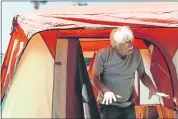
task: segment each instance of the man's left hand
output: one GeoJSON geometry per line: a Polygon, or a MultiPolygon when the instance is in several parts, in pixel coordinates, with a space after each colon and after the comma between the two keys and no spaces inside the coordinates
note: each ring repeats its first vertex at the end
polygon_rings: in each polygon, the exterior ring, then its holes
{"type": "Polygon", "coordinates": [[[164,98],[170,98],[170,96],[164,93],[158,92],[154,92],[150,91],[149,96],[149,100],[153,95],[157,95],[164,98]]]}
{"type": "Polygon", "coordinates": [[[170,98],[170,96],[164,93],[157,92],[156,95],[167,98],[170,98]]]}

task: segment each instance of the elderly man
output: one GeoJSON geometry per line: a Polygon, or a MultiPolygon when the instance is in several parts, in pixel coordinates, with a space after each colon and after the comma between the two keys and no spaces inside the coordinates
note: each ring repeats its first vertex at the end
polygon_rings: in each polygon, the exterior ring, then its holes
{"type": "Polygon", "coordinates": [[[152,82],[150,78],[145,72],[143,61],[139,50],[132,45],[134,39],[134,35],[129,27],[124,26],[113,30],[110,35],[111,45],[111,46],[99,50],[96,56],[93,68],[92,78],[91,83],[100,90],[98,97],[98,100],[100,107],[101,118],[119,118],[123,119],[132,118],[136,118],[135,113],[135,109],[133,103],[133,98],[132,98],[134,87],[135,71],[137,70],[141,79],[141,80],[145,86],[149,88],[151,97],[154,94],[164,97],[170,97],[164,93],[160,93],[155,87],[152,82]]]}

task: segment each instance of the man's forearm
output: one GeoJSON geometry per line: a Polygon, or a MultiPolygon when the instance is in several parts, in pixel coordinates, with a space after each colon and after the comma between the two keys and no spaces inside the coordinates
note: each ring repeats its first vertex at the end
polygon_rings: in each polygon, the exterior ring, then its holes
{"type": "Polygon", "coordinates": [[[141,78],[142,83],[148,88],[150,88],[148,89],[155,93],[158,92],[158,91],[152,82],[149,76],[145,73],[144,74],[141,78]]]}
{"type": "Polygon", "coordinates": [[[92,80],[91,81],[92,85],[93,85],[97,88],[102,92],[104,93],[108,91],[110,91],[109,88],[106,87],[102,82],[99,77],[95,76],[92,76],[92,80]]]}

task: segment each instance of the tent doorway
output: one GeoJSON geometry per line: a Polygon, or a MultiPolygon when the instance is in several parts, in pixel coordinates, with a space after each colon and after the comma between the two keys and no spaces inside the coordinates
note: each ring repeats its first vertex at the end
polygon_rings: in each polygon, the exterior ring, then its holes
{"type": "MultiPolygon", "coordinates": [[[[170,95],[171,99],[173,98],[173,93],[171,77],[169,71],[170,71],[166,61],[162,53],[159,48],[148,40],[142,39],[136,39],[135,44],[134,42],[135,47],[139,48],[143,60],[146,73],[147,73],[152,80],[153,83],[157,88],[160,91],[170,95]]],[[[174,107],[174,103],[171,101],[172,102],[171,104],[169,99],[163,99],[160,97],[155,95],[150,99],[148,99],[149,93],[149,91],[140,80],[137,75],[137,73],[136,72],[135,79],[135,88],[138,98],[137,96],[136,104],[139,105],[144,105],[161,104],[168,108],[172,109],[174,107]]],[[[94,59],[98,49],[96,51],[96,49],[92,51],[92,49],[90,49],[90,51],[83,51],[84,56],[87,69],[90,77],[92,68],[93,62],[94,59]]],[[[110,45],[108,39],[100,39],[97,41],[94,42],[96,43],[98,42],[99,48],[100,49],[106,47],[110,45]],[[102,48],[102,44],[104,44],[103,46],[102,48]]],[[[81,37],[80,41],[83,48],[85,50],[85,42],[88,41],[93,41],[89,38],[90,39],[82,39],[81,37]]],[[[93,87],[95,98],[96,99],[98,92],[98,90],[97,89],[93,87]]],[[[96,46],[94,47],[98,47],[97,44],[95,44],[96,46]]]]}

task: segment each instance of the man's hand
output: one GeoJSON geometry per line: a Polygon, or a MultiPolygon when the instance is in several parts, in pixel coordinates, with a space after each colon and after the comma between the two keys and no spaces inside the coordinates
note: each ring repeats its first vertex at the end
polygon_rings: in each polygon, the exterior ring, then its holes
{"type": "Polygon", "coordinates": [[[123,98],[121,96],[117,95],[116,96],[113,92],[109,91],[105,93],[104,94],[104,98],[102,102],[102,104],[104,104],[108,105],[110,102],[110,104],[114,101],[115,103],[117,97],[118,98],[123,98]]]}
{"type": "Polygon", "coordinates": [[[163,93],[159,92],[153,84],[151,79],[150,78],[146,73],[145,71],[141,77],[140,77],[142,82],[145,86],[149,88],[150,92],[149,93],[149,98],[148,96],[149,100],[152,96],[152,95],[156,95],[160,96],[164,98],[170,98],[169,95],[167,95],[163,93]]]}
{"type": "Polygon", "coordinates": [[[158,91],[154,92],[156,91],[152,91],[150,90],[149,96],[149,100],[153,95],[157,95],[160,96],[164,98],[170,98],[170,96],[164,93],[162,93],[158,91]]]}
{"type": "Polygon", "coordinates": [[[156,95],[167,98],[170,98],[170,96],[164,93],[157,92],[156,95]]]}

